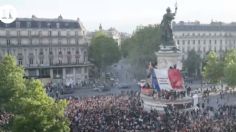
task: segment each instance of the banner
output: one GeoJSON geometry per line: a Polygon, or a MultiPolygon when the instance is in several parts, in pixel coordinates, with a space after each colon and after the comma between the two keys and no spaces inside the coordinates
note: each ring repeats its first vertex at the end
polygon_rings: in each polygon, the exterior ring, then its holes
{"type": "Polygon", "coordinates": [[[154,73],[155,72],[158,84],[161,90],[168,90],[168,91],[172,89],[168,76],[168,69],[154,69],[154,73]]]}
{"type": "Polygon", "coordinates": [[[168,72],[168,77],[170,81],[170,83],[173,89],[183,89],[184,85],[184,83],[181,73],[178,69],[169,69],[168,72]]]}
{"type": "Polygon", "coordinates": [[[155,71],[157,69],[153,68],[151,72],[151,80],[152,84],[151,82],[152,88],[153,88],[157,90],[159,92],[160,91],[160,87],[158,83],[155,71]]]}

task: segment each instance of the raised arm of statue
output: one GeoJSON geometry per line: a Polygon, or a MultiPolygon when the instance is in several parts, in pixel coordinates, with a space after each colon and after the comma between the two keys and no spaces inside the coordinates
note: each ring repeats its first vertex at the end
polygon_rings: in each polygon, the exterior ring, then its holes
{"type": "Polygon", "coordinates": [[[175,11],[174,15],[178,14],[177,13],[177,8],[178,10],[177,3],[176,1],[175,7],[175,11]]]}

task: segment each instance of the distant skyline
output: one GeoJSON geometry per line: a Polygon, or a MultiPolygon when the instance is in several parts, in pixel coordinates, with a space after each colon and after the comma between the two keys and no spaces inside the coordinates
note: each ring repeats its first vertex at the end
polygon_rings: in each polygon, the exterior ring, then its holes
{"type": "MultiPolygon", "coordinates": [[[[99,24],[102,24],[103,28],[106,29],[113,27],[117,29],[118,31],[131,33],[140,25],[157,24],[161,22],[163,14],[168,6],[174,11],[174,7],[176,0],[0,0],[0,6],[5,5],[13,5],[16,9],[19,17],[25,17],[29,18],[33,15],[40,18],[57,18],[61,14],[63,18],[68,19],[75,19],[80,18],[86,29],[90,31],[98,30],[99,24]]],[[[220,21],[228,23],[233,21],[236,22],[236,16],[235,14],[236,10],[235,6],[236,2],[235,0],[177,0],[178,6],[177,16],[176,17],[175,22],[184,21],[194,21],[198,20],[202,23],[209,23],[213,20],[214,21],[220,21]]]]}

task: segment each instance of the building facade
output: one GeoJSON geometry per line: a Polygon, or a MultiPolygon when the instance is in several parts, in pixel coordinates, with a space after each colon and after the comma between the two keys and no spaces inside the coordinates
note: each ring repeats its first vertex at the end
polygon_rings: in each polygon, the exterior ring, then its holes
{"type": "Polygon", "coordinates": [[[15,56],[18,65],[22,65],[25,70],[25,76],[30,77],[42,78],[59,79],[65,81],[70,81],[79,82],[88,79],[88,67],[92,65],[88,61],[88,43],[86,39],[85,40],[86,31],[79,19],[73,20],[63,19],[61,15],[55,19],[51,19],[37,18],[33,15],[32,18],[17,18],[12,24],[7,24],[0,22],[0,60],[7,54],[15,56]]]}
{"type": "Polygon", "coordinates": [[[108,36],[109,37],[114,39],[118,46],[119,47],[121,47],[121,43],[122,41],[131,37],[131,35],[127,33],[121,32],[120,33],[117,29],[113,28],[112,27],[107,30],[105,30],[103,29],[101,23],[99,26],[99,30],[91,32],[90,31],[87,35],[87,37],[89,41],[89,43],[94,36],[95,36],[96,32],[102,32],[108,36]]]}
{"type": "Polygon", "coordinates": [[[236,48],[236,23],[224,24],[226,23],[218,22],[212,22],[209,24],[199,24],[201,23],[197,21],[195,22],[185,22],[173,23],[173,32],[175,40],[179,48],[182,52],[183,54],[182,59],[186,59],[187,57],[188,52],[192,50],[196,51],[202,58],[210,51],[214,51],[216,52],[218,56],[222,57],[225,53],[227,50],[231,49],[236,48]]]}

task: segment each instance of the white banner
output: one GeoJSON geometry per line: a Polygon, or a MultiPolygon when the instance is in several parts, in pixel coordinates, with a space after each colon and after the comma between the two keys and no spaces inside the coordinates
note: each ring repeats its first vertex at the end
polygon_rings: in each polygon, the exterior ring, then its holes
{"type": "Polygon", "coordinates": [[[158,84],[161,90],[169,90],[167,91],[171,90],[172,90],[172,89],[168,76],[168,69],[154,69],[155,73],[157,78],[158,84]]]}

